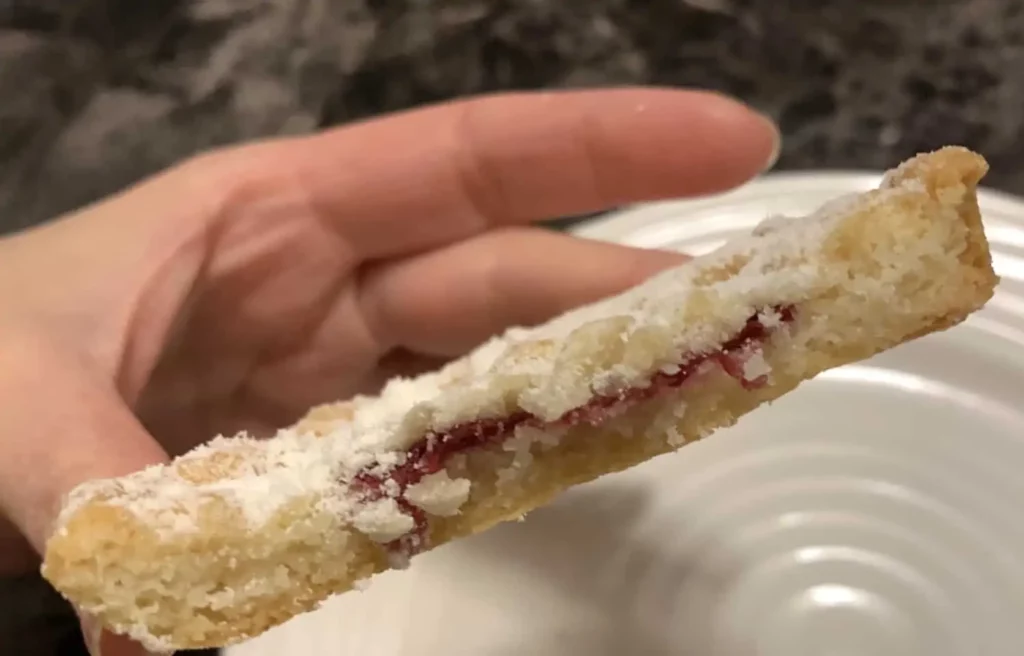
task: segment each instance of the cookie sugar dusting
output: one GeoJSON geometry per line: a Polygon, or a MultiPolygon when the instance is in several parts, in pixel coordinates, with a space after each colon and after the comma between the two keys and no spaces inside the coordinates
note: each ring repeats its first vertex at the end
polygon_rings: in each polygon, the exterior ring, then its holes
{"type": "Polygon", "coordinates": [[[70,494],[47,548],[43,574],[69,599],[111,628],[156,649],[221,646],[254,636],[388,568],[404,566],[420,552],[523,515],[569,487],[639,463],[706,436],[830,368],[866,358],[911,339],[955,325],[991,298],[996,281],[974,193],[987,167],[980,155],[955,147],[916,157],[887,174],[878,189],[832,201],[808,217],[772,217],[747,236],[661,274],[622,294],[582,307],[537,327],[511,329],[440,370],[419,377],[391,380],[380,393],[315,408],[302,420],[268,440],[223,436],[169,463],[118,479],[85,483],[70,494]]]}

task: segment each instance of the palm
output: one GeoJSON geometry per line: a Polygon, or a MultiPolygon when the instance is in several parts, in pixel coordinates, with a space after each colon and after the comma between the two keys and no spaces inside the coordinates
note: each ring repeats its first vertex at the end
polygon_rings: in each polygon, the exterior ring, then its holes
{"type": "Polygon", "coordinates": [[[207,252],[174,328],[167,334],[166,345],[138,399],[137,409],[144,423],[172,453],[187,449],[202,438],[245,430],[261,433],[287,423],[312,404],[345,397],[359,390],[373,373],[379,354],[373,339],[364,328],[358,308],[356,266],[345,243],[327,233],[315,218],[296,213],[287,220],[286,231],[270,241],[251,243],[251,234],[245,228],[226,231],[207,252]]]}
{"type": "Polygon", "coordinates": [[[276,203],[273,217],[255,208],[240,208],[228,230],[210,229],[210,223],[196,224],[196,235],[182,243],[204,243],[202,259],[189,258],[191,250],[169,252],[163,269],[174,272],[187,265],[196,272],[189,287],[181,286],[172,322],[165,331],[152,331],[153,321],[144,321],[145,333],[128,337],[134,343],[163,335],[156,362],[131,362],[130,367],[150,372],[137,389],[128,386],[122,390],[150,432],[173,454],[182,452],[213,435],[247,431],[261,435],[290,422],[312,405],[375,391],[388,377],[414,373],[466,351],[507,325],[534,322],[607,289],[609,275],[620,285],[634,282],[672,259],[670,255],[648,254],[641,260],[616,247],[590,244],[584,246],[589,255],[619,255],[619,267],[608,268],[607,257],[600,272],[575,264],[576,283],[562,276],[563,289],[557,294],[522,286],[540,262],[550,262],[549,250],[583,245],[558,234],[532,230],[495,230],[466,241],[370,263],[362,261],[353,246],[327,223],[298,204],[276,203]],[[257,239],[270,220],[280,226],[273,239],[257,239]],[[515,266],[509,267],[508,252],[518,253],[515,266]]]}
{"type": "MultiPolygon", "coordinates": [[[[675,257],[589,243],[519,224],[530,219],[599,207],[622,198],[655,197],[680,188],[677,160],[654,133],[636,132],[634,106],[627,100],[622,144],[603,144],[597,123],[589,137],[578,130],[580,114],[595,110],[586,103],[559,116],[548,112],[525,121],[507,120],[493,112],[510,105],[479,103],[473,112],[430,111],[341,133],[318,152],[301,143],[253,147],[225,184],[217,185],[219,214],[191,224],[194,234],[165,255],[166,268],[192,284],[178,286],[173,326],[155,332],[150,324],[128,342],[159,338],[152,362],[129,362],[129,369],[145,372],[123,391],[151,432],[172,452],[179,452],[212,435],[248,430],[261,433],[286,424],[312,405],[374,390],[387,376],[413,371],[463,353],[507,325],[532,323],[642,279],[675,257]],[[610,168],[619,156],[640,151],[667,154],[664,168],[648,162],[645,175],[624,176],[610,168]],[[384,157],[343,169],[317,155],[374,150],[399,145],[403,157],[384,157]]],[[[682,179],[703,190],[729,184],[724,171],[748,172],[732,164],[748,158],[746,146],[736,160],[725,150],[719,166],[693,166],[682,179]]],[[[603,110],[612,118],[617,115],[607,97],[603,110]]]]}

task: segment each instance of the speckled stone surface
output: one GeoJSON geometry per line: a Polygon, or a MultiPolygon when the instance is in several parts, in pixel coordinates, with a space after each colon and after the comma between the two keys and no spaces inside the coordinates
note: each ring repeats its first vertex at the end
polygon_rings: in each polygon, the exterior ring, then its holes
{"type": "MultiPolygon", "coordinates": [[[[994,167],[986,184],[1024,195],[1024,8],[1013,0],[496,0],[0,0],[0,231],[30,225],[99,198],[205,148],[270,135],[303,132],[384,112],[474,93],[502,90],[645,83],[710,88],[734,94],[777,118],[785,135],[779,168],[884,168],[916,152],[956,142],[985,153],[994,167]]],[[[0,587],[0,618],[23,617],[5,611],[26,599],[25,580],[0,587]]],[[[0,631],[24,634],[30,627],[57,626],[61,612],[39,611],[36,622],[0,623],[0,631]]],[[[66,634],[54,627],[30,654],[66,653],[66,634]]],[[[40,592],[40,605],[52,609],[52,597],[40,592]]],[[[74,626],[65,609],[64,626],[74,626]]]]}
{"type": "Polygon", "coordinates": [[[35,222],[93,200],[203,148],[273,134],[292,133],[465,94],[506,89],[645,83],[712,88],[732,93],[778,118],[786,137],[780,168],[885,167],[915,152],[953,141],[974,147],[990,158],[994,168],[988,184],[1024,194],[1024,12],[1015,0],[593,0],[569,3],[556,0],[153,0],[0,0],[0,223],[8,228],[35,222]]]}

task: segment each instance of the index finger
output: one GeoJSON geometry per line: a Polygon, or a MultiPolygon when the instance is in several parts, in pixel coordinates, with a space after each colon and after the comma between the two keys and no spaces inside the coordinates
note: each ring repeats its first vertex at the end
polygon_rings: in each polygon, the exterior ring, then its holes
{"type": "Polygon", "coordinates": [[[407,112],[275,145],[265,154],[274,165],[291,172],[311,205],[347,239],[360,259],[378,259],[458,241],[493,227],[589,212],[627,203],[724,191],[754,176],[769,164],[779,143],[773,124],[745,106],[717,94],[694,91],[639,89],[505,94],[455,102],[407,112]]]}

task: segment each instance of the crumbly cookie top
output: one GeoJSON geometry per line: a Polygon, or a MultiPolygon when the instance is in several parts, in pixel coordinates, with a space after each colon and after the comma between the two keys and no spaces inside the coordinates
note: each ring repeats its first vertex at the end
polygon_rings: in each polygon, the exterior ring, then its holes
{"type": "MultiPolygon", "coordinates": [[[[280,431],[273,439],[258,441],[245,436],[219,437],[167,465],[156,466],[120,479],[85,483],[71,493],[61,519],[71,516],[81,505],[97,498],[125,507],[161,531],[192,531],[197,508],[210,496],[234,500],[256,528],[296,497],[317,499],[347,523],[368,534],[402,532],[396,522],[408,520],[395,509],[368,506],[344,484],[369,467],[382,474],[402,461],[406,448],[430,432],[442,432],[458,423],[525,410],[543,421],[553,421],[602,390],[641,384],[660,368],[677,363],[683,355],[711,351],[738,331],[751,316],[773,306],[796,305],[843,274],[822,265],[822,247],[843,221],[903,194],[923,194],[924,188],[914,173],[926,160],[917,160],[891,172],[879,190],[831,201],[810,216],[798,218],[770,217],[749,235],[657,275],[627,292],[576,309],[539,326],[512,328],[440,370],[419,377],[392,379],[377,396],[358,397],[346,403],[314,410],[305,421],[280,431]]],[[[450,511],[451,498],[466,498],[464,481],[435,481],[428,500],[450,511]]]]}

